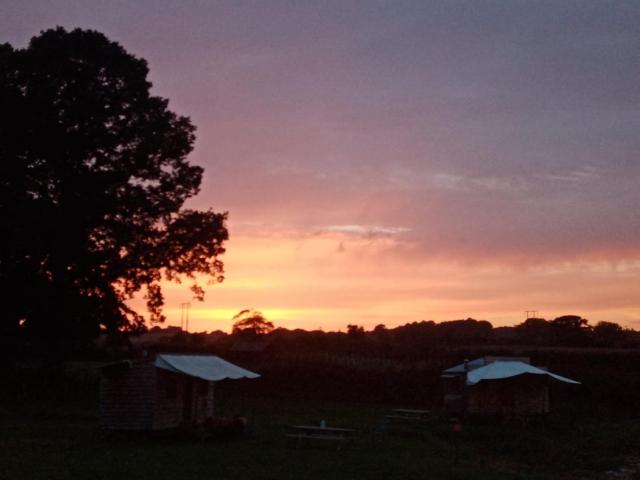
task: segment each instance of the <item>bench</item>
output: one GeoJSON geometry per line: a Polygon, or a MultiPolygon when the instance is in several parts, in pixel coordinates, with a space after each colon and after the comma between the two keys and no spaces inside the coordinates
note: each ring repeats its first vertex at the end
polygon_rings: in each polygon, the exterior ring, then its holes
{"type": "Polygon", "coordinates": [[[315,441],[315,440],[335,442],[337,443],[337,450],[340,450],[343,445],[349,440],[350,440],[355,432],[353,429],[333,427],[301,425],[291,426],[292,431],[286,434],[287,437],[297,439],[298,444],[303,440],[315,441]]]}
{"type": "Polygon", "coordinates": [[[393,409],[390,414],[386,415],[386,419],[393,421],[418,423],[430,420],[433,418],[433,413],[429,410],[401,409],[393,409]]]}

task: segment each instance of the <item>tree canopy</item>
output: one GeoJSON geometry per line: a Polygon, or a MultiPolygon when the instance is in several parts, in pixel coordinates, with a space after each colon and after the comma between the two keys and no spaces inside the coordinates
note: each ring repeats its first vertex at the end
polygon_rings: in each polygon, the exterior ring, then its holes
{"type": "MultiPolygon", "coordinates": [[[[163,321],[163,298],[160,283],[163,279],[178,281],[201,274],[214,282],[223,280],[223,264],[220,260],[228,234],[226,227],[227,214],[183,208],[186,200],[198,193],[204,169],[186,161],[195,141],[195,128],[190,119],[168,110],[168,100],[151,94],[146,61],[129,53],[97,31],[55,28],[32,38],[27,48],[17,49],[8,44],[0,45],[0,211],[0,232],[4,246],[0,251],[0,289],[5,297],[0,327],[5,332],[27,331],[34,335],[86,337],[104,330],[111,332],[144,328],[145,317],[128,306],[127,301],[142,290],[151,321],[163,321]]],[[[204,290],[194,282],[192,289],[200,299],[204,290]]]]}
{"type": "Polygon", "coordinates": [[[252,309],[246,309],[241,311],[233,317],[234,322],[232,332],[233,334],[254,335],[262,335],[270,333],[274,330],[274,324],[266,319],[262,313],[262,312],[252,309]]]}

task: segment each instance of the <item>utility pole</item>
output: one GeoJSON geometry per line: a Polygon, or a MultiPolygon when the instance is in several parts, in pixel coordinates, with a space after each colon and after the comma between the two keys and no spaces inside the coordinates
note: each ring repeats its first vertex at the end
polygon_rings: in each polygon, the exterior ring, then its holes
{"type": "Polygon", "coordinates": [[[538,310],[525,310],[526,319],[533,318],[539,318],[538,315],[538,310]]]}
{"type": "Polygon", "coordinates": [[[180,304],[181,308],[181,329],[186,332],[190,331],[189,330],[189,312],[191,305],[189,302],[185,302],[180,304]]]}

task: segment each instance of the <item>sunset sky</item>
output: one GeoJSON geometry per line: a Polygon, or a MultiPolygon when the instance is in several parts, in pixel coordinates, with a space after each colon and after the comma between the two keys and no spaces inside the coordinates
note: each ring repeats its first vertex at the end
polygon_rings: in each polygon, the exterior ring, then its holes
{"type": "MultiPolygon", "coordinates": [[[[230,329],[232,315],[245,308],[258,308],[279,327],[334,330],[350,324],[393,326],[417,320],[487,319],[497,326],[522,322],[525,310],[536,310],[545,318],[578,313],[594,323],[605,319],[640,329],[640,2],[570,1],[308,1],[5,1],[0,5],[0,40],[21,48],[41,30],[56,26],[95,28],[149,62],[154,93],[170,99],[170,109],[190,117],[198,128],[192,161],[206,168],[201,192],[189,205],[229,212],[230,241],[225,255],[226,281],[208,289],[204,303],[191,302],[191,331],[230,329]]],[[[180,323],[180,303],[190,301],[188,285],[166,285],[166,311],[170,324],[180,323]]]]}

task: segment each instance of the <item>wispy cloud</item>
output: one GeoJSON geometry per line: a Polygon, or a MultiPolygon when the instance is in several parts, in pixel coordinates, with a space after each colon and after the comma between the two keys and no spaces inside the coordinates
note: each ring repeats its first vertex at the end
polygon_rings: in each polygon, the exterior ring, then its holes
{"type": "Polygon", "coordinates": [[[541,173],[537,175],[540,179],[556,182],[574,184],[579,184],[584,183],[598,179],[601,174],[600,169],[592,165],[586,165],[573,170],[560,173],[541,173]]]}
{"type": "Polygon", "coordinates": [[[411,231],[411,229],[403,227],[377,226],[366,225],[351,224],[347,225],[333,225],[319,229],[326,232],[338,233],[364,237],[393,236],[403,234],[411,231]]]}
{"type": "Polygon", "coordinates": [[[528,184],[523,177],[518,175],[506,176],[469,176],[447,173],[437,173],[430,176],[430,185],[439,189],[455,191],[466,191],[479,190],[501,192],[521,192],[528,190],[528,184]]]}

